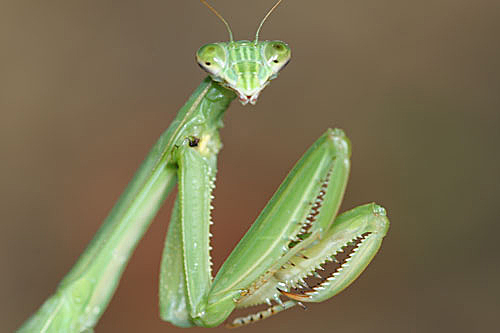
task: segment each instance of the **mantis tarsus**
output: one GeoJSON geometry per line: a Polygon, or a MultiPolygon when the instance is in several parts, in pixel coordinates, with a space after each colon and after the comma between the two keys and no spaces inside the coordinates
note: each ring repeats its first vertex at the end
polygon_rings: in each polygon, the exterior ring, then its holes
{"type": "Polygon", "coordinates": [[[222,116],[232,100],[238,97],[242,104],[255,104],[260,93],[290,60],[290,48],[282,41],[259,41],[258,36],[263,23],[281,0],[270,10],[260,24],[254,41],[234,41],[227,22],[205,1],[201,0],[226,24],[231,41],[204,45],[197,52],[197,63],[210,74],[198,87],[154,146],[90,244],[55,292],[21,328],[18,332],[76,332],[91,331],[105,310],[115,290],[128,260],[170,190],[178,182],[178,193],[167,234],[160,272],[160,318],[182,327],[199,326],[211,327],[221,324],[237,308],[267,303],[268,309],[235,320],[229,325],[239,326],[262,319],[303,302],[321,302],[340,292],[356,279],[377,252],[389,225],[384,208],[372,203],[360,206],[337,216],[349,173],[350,142],[340,129],[329,129],[316,141],[295,165],[255,222],[224,263],[213,280],[211,269],[209,232],[212,191],[215,179],[217,154],[221,147],[218,130],[222,125],[222,116]],[[349,257],[329,276],[319,275],[317,271],[326,262],[336,260],[336,255],[348,246],[351,250],[349,257]],[[321,277],[320,283],[312,288],[303,280],[310,275],[321,277]]]}

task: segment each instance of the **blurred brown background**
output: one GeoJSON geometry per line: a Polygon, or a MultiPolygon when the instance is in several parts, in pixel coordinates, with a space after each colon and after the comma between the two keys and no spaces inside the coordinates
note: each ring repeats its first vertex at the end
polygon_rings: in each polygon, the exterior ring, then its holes
{"type": "MultiPolygon", "coordinates": [[[[329,1],[285,1],[263,27],[262,38],[287,40],[293,50],[293,61],[261,96],[257,107],[243,107],[235,102],[226,114],[216,200],[213,255],[218,268],[297,159],[327,127],[342,127],[353,141],[353,167],[343,209],[375,200],[388,208],[392,225],[380,252],[362,276],[349,289],[325,303],[310,305],[308,310],[294,309],[240,331],[333,332],[480,332],[491,328],[498,311],[498,223],[500,115],[499,0],[437,0],[430,2],[389,0],[329,1]]],[[[5,0],[0,2],[0,194],[2,226],[0,236],[0,332],[12,332],[43,302],[78,257],[152,145],[205,75],[194,62],[194,52],[204,43],[228,39],[223,24],[197,1],[108,1],[31,1],[5,0]]],[[[172,202],[170,198],[134,254],[115,296],[95,331],[100,332],[172,332],[181,330],[158,320],[157,291],[159,260],[172,202]]],[[[252,39],[259,22],[273,1],[213,1],[213,5],[229,20],[237,39],[252,39]]]]}

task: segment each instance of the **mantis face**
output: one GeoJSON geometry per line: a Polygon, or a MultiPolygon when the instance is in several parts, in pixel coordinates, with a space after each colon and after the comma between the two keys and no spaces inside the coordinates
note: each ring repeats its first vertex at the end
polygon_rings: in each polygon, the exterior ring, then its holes
{"type": "Polygon", "coordinates": [[[259,42],[245,41],[237,41],[235,42],[223,42],[206,44],[199,49],[196,55],[197,62],[211,77],[214,81],[218,82],[223,86],[236,92],[242,105],[251,104],[255,104],[261,91],[268,85],[271,80],[277,77],[279,71],[287,65],[291,57],[291,51],[288,45],[281,41],[263,41],[259,42]]]}

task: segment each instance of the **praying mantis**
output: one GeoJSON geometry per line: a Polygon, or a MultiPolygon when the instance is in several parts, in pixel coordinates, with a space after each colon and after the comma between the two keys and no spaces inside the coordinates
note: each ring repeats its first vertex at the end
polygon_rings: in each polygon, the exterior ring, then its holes
{"type": "Polygon", "coordinates": [[[206,1],[200,0],[226,24],[230,38],[229,42],[210,43],[201,47],[196,54],[197,62],[208,74],[153,147],[97,233],[75,265],[60,283],[56,291],[17,332],[91,332],[109,303],[131,254],[174,185],[178,183],[178,191],[170,221],[161,262],[159,295],[161,319],[181,327],[214,327],[224,322],[234,309],[267,303],[267,309],[233,320],[228,326],[236,327],[260,320],[305,302],[321,302],[341,292],[359,276],[376,254],[390,226],[385,209],[374,203],[362,205],[337,216],[349,175],[351,147],[349,140],[341,129],[328,129],[307,151],[292,169],[257,219],[223,264],[216,276],[212,277],[210,246],[211,203],[217,167],[217,155],[221,147],[219,132],[225,110],[234,99],[238,98],[242,105],[255,104],[261,92],[289,62],[291,55],[290,47],[282,41],[259,41],[261,26],[282,0],[275,4],[260,23],[254,41],[234,41],[229,25],[206,1]],[[325,263],[336,261],[343,250],[349,250],[348,256],[342,259],[337,269],[327,275],[319,273],[325,263]],[[304,279],[314,275],[321,281],[311,288],[304,279]]]}

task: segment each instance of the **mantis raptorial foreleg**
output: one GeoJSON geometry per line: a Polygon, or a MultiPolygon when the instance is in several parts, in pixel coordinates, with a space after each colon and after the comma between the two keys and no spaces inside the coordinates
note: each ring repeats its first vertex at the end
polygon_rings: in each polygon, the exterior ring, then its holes
{"type": "Polygon", "coordinates": [[[264,290],[277,285],[280,293],[291,300],[276,305],[252,315],[234,319],[230,326],[237,327],[265,318],[303,302],[320,302],[336,295],[344,289],[357,278],[370,262],[380,246],[382,239],[386,233],[389,225],[385,210],[376,204],[371,203],[357,207],[338,216],[335,221],[325,234],[323,239],[309,248],[302,251],[299,256],[295,256],[268,280],[265,285],[260,288],[264,290]],[[322,271],[322,265],[331,262],[338,262],[337,255],[349,246],[353,246],[348,256],[337,269],[327,275],[319,275],[318,271],[322,271]],[[321,283],[311,287],[303,280],[313,276],[321,279],[321,283]],[[356,240],[354,245],[345,239],[356,240]],[[294,292],[286,291],[294,288],[294,292]]]}
{"type": "Polygon", "coordinates": [[[238,97],[242,104],[255,104],[261,92],[290,60],[291,52],[287,44],[280,41],[258,41],[259,31],[272,9],[260,24],[254,41],[234,41],[228,25],[231,41],[208,44],[200,48],[196,55],[197,62],[209,75],[195,91],[157,142],[85,251],[54,293],[21,328],[18,332],[84,332],[92,330],[108,305],[130,256],[170,190],[178,181],[178,193],[166,239],[160,270],[160,318],[182,327],[199,326],[211,327],[222,323],[234,309],[266,303],[270,307],[252,315],[234,320],[231,326],[239,326],[256,321],[305,302],[320,302],[333,296],[348,286],[366,267],[378,250],[389,225],[384,209],[374,204],[363,205],[336,217],[347,183],[350,165],[350,143],[342,130],[330,128],[316,141],[295,165],[255,222],[224,263],[213,280],[210,256],[210,217],[212,192],[215,180],[217,154],[221,147],[218,130],[222,127],[222,116],[232,100],[238,97]],[[316,271],[326,262],[337,260],[337,253],[347,248],[352,250],[349,255],[331,275],[323,276],[316,271]],[[309,287],[304,279],[311,274],[320,278],[318,285],[309,287]]]}
{"type": "MultiPolygon", "coordinates": [[[[268,303],[274,300],[278,305],[256,315],[236,320],[233,325],[237,326],[280,311],[301,302],[317,302],[331,297],[349,285],[364,269],[378,249],[381,241],[387,230],[388,223],[383,209],[373,204],[362,206],[335,219],[347,181],[349,170],[350,143],[341,130],[330,130],[317,140],[291,171],[269,203],[247,233],[224,263],[212,284],[209,253],[209,243],[210,199],[212,187],[213,157],[210,153],[204,156],[200,148],[187,143],[179,148],[179,192],[177,212],[173,216],[173,224],[179,222],[183,255],[167,251],[163,252],[172,263],[182,261],[181,267],[186,284],[185,293],[171,293],[172,300],[164,299],[165,304],[172,303],[183,304],[174,308],[168,308],[162,317],[180,326],[214,326],[220,324],[236,308],[268,303]],[[325,262],[330,260],[350,242],[357,242],[350,258],[332,275],[324,278],[320,285],[305,293],[292,292],[306,276],[313,274],[325,262]],[[279,298],[282,294],[291,300],[285,303],[279,298]],[[189,210],[182,207],[184,201],[188,202],[189,210]],[[197,202],[196,208],[191,200],[197,202]]],[[[168,276],[161,278],[162,288],[172,290],[178,287],[178,276],[161,271],[168,276]]],[[[174,248],[169,242],[177,242],[176,238],[167,235],[166,249],[174,248]]]]}
{"type": "Polygon", "coordinates": [[[179,249],[183,248],[179,206],[179,201],[177,197],[172,212],[161,262],[160,269],[159,292],[159,312],[162,320],[171,322],[181,327],[190,327],[195,325],[187,311],[188,305],[186,283],[186,278],[184,268],[184,257],[179,249]],[[176,285],[178,288],[168,288],[172,285],[176,285]]]}

